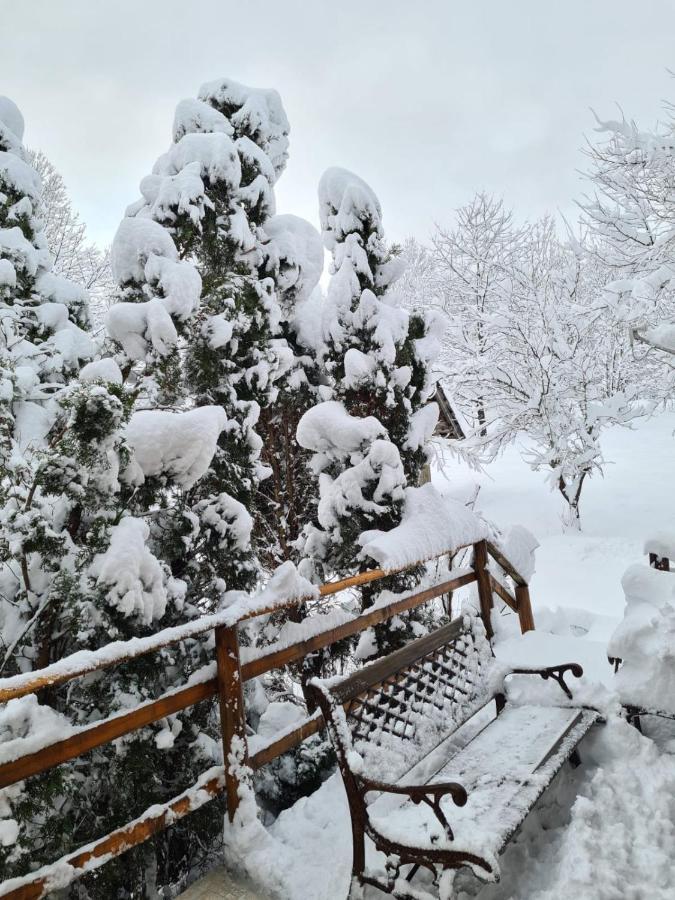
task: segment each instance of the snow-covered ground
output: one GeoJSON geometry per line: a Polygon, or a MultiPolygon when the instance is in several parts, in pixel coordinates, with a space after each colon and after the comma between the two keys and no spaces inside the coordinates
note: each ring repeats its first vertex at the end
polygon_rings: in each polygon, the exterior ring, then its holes
{"type": "MultiPolygon", "coordinates": [[[[624,600],[620,579],[628,564],[644,562],[643,543],[651,533],[669,528],[675,497],[673,473],[675,414],[666,413],[639,424],[634,431],[615,429],[605,436],[606,476],[587,483],[582,500],[582,533],[562,533],[562,498],[549,490],[542,473],[532,473],[514,448],[480,474],[451,458],[433,480],[456,500],[471,497],[476,482],[481,485],[477,508],[502,528],[519,523],[531,530],[540,543],[531,590],[537,632],[521,639],[514,635],[497,646],[498,656],[515,660],[548,663],[575,660],[584,664],[586,689],[600,681],[611,687],[612,671],[606,660],[606,642],[623,614],[624,600]]],[[[581,745],[582,767],[565,767],[502,858],[502,881],[485,887],[471,878],[459,878],[455,887],[458,900],[568,900],[666,900],[675,897],[675,860],[672,853],[675,824],[675,731],[670,723],[648,724],[646,738],[621,720],[596,728],[581,745]]],[[[269,843],[248,857],[249,870],[274,894],[290,900],[341,900],[347,895],[351,852],[348,809],[340,776],[335,774],[316,792],[280,815],[268,831],[269,843]]]]}
{"type": "MultiPolygon", "coordinates": [[[[593,680],[605,680],[609,674],[605,650],[608,639],[622,617],[625,603],[620,578],[631,563],[645,563],[644,540],[660,530],[673,531],[673,511],[675,507],[675,413],[667,412],[639,422],[634,429],[616,427],[605,434],[602,446],[607,463],[604,478],[593,477],[584,486],[581,503],[582,532],[563,531],[562,516],[564,501],[558,492],[550,489],[544,472],[533,472],[521,457],[523,446],[514,446],[479,474],[449,455],[433,479],[440,489],[458,499],[468,499],[480,485],[476,508],[504,530],[517,523],[532,531],[540,545],[536,552],[536,570],[530,584],[536,628],[559,636],[584,637],[577,647],[577,657],[593,680]]],[[[555,640],[539,641],[539,657],[533,647],[531,661],[542,659],[556,646],[555,640]]]]}

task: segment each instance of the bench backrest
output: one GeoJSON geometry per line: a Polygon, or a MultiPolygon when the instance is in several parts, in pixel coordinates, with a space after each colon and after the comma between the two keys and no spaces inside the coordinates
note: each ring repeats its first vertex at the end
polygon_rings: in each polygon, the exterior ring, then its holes
{"type": "Polygon", "coordinates": [[[466,615],[407,645],[401,649],[366,666],[345,679],[313,682],[316,698],[323,711],[345,778],[357,768],[386,781],[398,778],[443,738],[457,729],[492,698],[489,673],[494,658],[481,619],[466,615]]]}

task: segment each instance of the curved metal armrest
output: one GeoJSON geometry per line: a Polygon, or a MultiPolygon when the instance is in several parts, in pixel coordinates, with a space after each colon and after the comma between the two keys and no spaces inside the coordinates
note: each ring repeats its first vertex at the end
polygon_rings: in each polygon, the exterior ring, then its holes
{"type": "Polygon", "coordinates": [[[439,783],[433,783],[425,785],[394,785],[360,776],[358,777],[363,793],[375,791],[407,796],[415,804],[423,802],[430,807],[450,840],[455,839],[452,829],[440,807],[441,800],[449,794],[456,806],[464,806],[467,801],[467,792],[463,786],[455,782],[439,783]]]}
{"type": "Polygon", "coordinates": [[[571,690],[564,680],[564,674],[569,670],[575,678],[580,678],[583,674],[583,667],[577,663],[567,663],[561,665],[546,667],[535,667],[517,668],[511,669],[506,673],[505,678],[511,675],[537,675],[546,680],[550,678],[556,681],[560,687],[570,700],[574,698],[571,690]]]}

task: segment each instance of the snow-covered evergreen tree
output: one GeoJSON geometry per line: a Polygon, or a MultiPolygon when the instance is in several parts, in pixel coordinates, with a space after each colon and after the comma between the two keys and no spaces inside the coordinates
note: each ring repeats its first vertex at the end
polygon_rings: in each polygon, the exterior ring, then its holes
{"type": "Polygon", "coordinates": [[[265,245],[266,269],[275,280],[281,315],[280,332],[286,362],[275,380],[276,394],[275,401],[263,409],[258,429],[264,441],[261,458],[272,474],[260,484],[256,501],[256,526],[259,555],[264,566],[270,569],[288,559],[297,561],[299,557],[297,542],[304,525],[313,519],[316,509],[316,493],[309,467],[309,453],[298,444],[296,437],[297,426],[302,415],[318,402],[323,373],[318,361],[317,343],[304,321],[318,304],[312,294],[317,285],[323,269],[324,258],[321,237],[311,224],[293,215],[275,215],[263,224],[269,242],[265,245]]]}
{"type": "MultiPolygon", "coordinates": [[[[194,513],[191,491],[208,470],[227,420],[223,408],[212,405],[177,410],[153,408],[157,399],[180,394],[170,382],[182,373],[178,342],[198,308],[202,279],[191,264],[180,260],[170,234],[151,219],[124,219],[116,237],[112,255],[121,299],[109,313],[109,336],[119,351],[116,358],[99,359],[79,367],[94,345],[74,321],[86,322],[86,295],[48,271],[49,259],[32,205],[39,202],[39,180],[21,158],[21,120],[15,106],[2,102],[2,226],[3,393],[6,451],[2,454],[0,542],[0,633],[3,643],[3,674],[41,667],[71,653],[146,634],[201,614],[204,600],[194,582],[171,571],[178,557],[193,552],[195,539],[208,530],[210,511],[194,513]]],[[[0,850],[4,873],[21,874],[36,863],[47,862],[129,820],[155,802],[168,799],[189,785],[218,757],[213,705],[207,703],[1,793],[0,811],[7,839],[0,850]]],[[[93,723],[181,684],[212,656],[204,641],[194,640],[112,670],[106,677],[73,684],[9,704],[0,723],[1,741],[93,723]]],[[[154,895],[157,883],[180,882],[222,828],[212,809],[82,881],[89,897],[154,895]]]]}
{"type": "Polygon", "coordinates": [[[50,654],[49,620],[52,584],[41,576],[44,567],[58,573],[63,539],[56,533],[68,526],[51,506],[41,501],[36,480],[44,452],[64,438],[58,400],[82,363],[93,356],[95,345],[83,329],[87,324],[86,292],[53,273],[41,221],[35,214],[41,198],[41,179],[27,162],[22,143],[23,120],[19,110],[8,98],[0,98],[0,562],[0,595],[3,599],[0,624],[3,633],[5,665],[18,666],[18,658],[26,652],[28,666],[43,664],[50,654]],[[22,649],[26,640],[31,648],[22,649]]]}
{"type": "Polygon", "coordinates": [[[279,337],[281,317],[273,271],[268,275],[269,257],[263,223],[274,214],[273,185],[286,164],[288,123],[276,91],[251,89],[225,78],[200,88],[199,99],[183,100],[177,107],[173,131],[174,143],[155,165],[153,173],[141,182],[142,200],[128,211],[137,221],[150,218],[167,227],[182,257],[193,260],[203,280],[202,306],[187,335],[186,348],[185,390],[197,405],[216,403],[225,409],[229,422],[221,435],[209,476],[201,482],[193,503],[199,504],[199,517],[209,516],[211,549],[206,549],[199,573],[204,594],[214,597],[226,587],[251,588],[256,581],[256,566],[250,540],[251,520],[260,481],[270,473],[260,461],[262,442],[255,429],[262,408],[269,406],[277,397],[276,379],[289,356],[279,337]]]}
{"type": "MultiPolygon", "coordinates": [[[[379,202],[370,188],[358,177],[342,169],[329,169],[320,183],[320,213],[325,245],[333,254],[333,270],[324,311],[325,367],[331,379],[332,397],[307,412],[298,425],[298,441],[314,453],[312,466],[319,479],[320,497],[316,525],[305,529],[305,552],[310,563],[319,564],[325,575],[344,575],[357,568],[370,567],[361,550],[363,534],[374,529],[388,530],[398,524],[402,514],[405,486],[416,484],[426,459],[425,446],[437,422],[438,408],[428,401],[432,386],[430,364],[438,348],[431,320],[419,313],[408,314],[393,286],[401,270],[400,260],[386,249],[379,202]]],[[[411,618],[376,628],[377,651],[386,652],[410,635],[411,618]]],[[[400,590],[410,586],[417,576],[415,572],[392,577],[377,588],[400,590]]],[[[362,606],[367,607],[375,600],[375,592],[367,587],[362,592],[362,606]]]]}

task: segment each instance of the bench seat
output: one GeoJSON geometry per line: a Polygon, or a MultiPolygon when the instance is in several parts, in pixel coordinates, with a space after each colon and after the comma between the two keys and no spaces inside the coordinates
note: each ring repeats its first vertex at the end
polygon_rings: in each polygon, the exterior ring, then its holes
{"type": "MultiPolygon", "coordinates": [[[[480,856],[497,868],[497,857],[520,827],[529,812],[597,719],[597,714],[592,711],[553,707],[507,705],[502,714],[493,719],[472,739],[427,780],[421,783],[457,782],[463,786],[468,796],[465,806],[457,807],[449,796],[441,800],[441,807],[452,826],[454,837],[451,842],[446,839],[441,826],[430,807],[423,803],[414,806],[399,795],[380,793],[369,805],[369,817],[374,829],[389,840],[413,847],[425,845],[480,856]]],[[[403,779],[403,783],[420,784],[420,770],[413,770],[403,779]]],[[[442,746],[433,753],[437,761],[447,749],[442,746]]],[[[477,872],[484,879],[486,872],[477,872]]]]}

